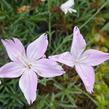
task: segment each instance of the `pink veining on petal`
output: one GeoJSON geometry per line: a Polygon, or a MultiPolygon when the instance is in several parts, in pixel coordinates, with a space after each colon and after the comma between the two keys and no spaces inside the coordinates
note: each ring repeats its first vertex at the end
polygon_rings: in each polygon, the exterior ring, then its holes
{"type": "Polygon", "coordinates": [[[58,65],[55,61],[48,59],[40,59],[40,61],[39,59],[35,65],[34,64],[34,69],[39,76],[49,78],[50,77],[54,77],[63,75],[65,73],[60,65],[58,65]]]}
{"type": "Polygon", "coordinates": [[[38,80],[37,75],[36,76],[35,72],[31,71],[28,71],[22,75],[19,81],[19,85],[24,95],[27,100],[28,104],[31,104],[35,101],[36,97],[36,93],[38,80]]]}
{"type": "Polygon", "coordinates": [[[71,52],[74,57],[79,57],[77,56],[81,55],[81,53],[85,50],[86,46],[86,43],[81,33],[80,32],[79,28],[76,26],[75,25],[73,32],[73,39],[71,47],[71,52]]]}
{"type": "Polygon", "coordinates": [[[6,64],[0,68],[0,78],[15,78],[21,76],[23,72],[22,66],[20,66],[15,62],[11,62],[6,64]]]}
{"type": "Polygon", "coordinates": [[[53,60],[67,65],[71,67],[75,66],[74,65],[74,61],[73,63],[74,58],[72,56],[70,52],[64,52],[64,53],[56,55],[50,56],[48,57],[53,60]]]}
{"type": "Polygon", "coordinates": [[[48,44],[47,35],[46,34],[42,34],[40,37],[28,45],[27,50],[27,57],[34,60],[34,59],[38,59],[44,56],[45,53],[47,49],[48,44]]]}
{"type": "Polygon", "coordinates": [[[95,76],[94,69],[91,67],[84,64],[78,64],[80,65],[76,65],[75,67],[78,74],[82,80],[85,86],[86,90],[90,93],[94,92],[93,91],[93,89],[95,81],[95,76]]]}
{"type": "Polygon", "coordinates": [[[86,50],[83,55],[83,57],[87,57],[85,58],[83,63],[85,63],[91,66],[95,66],[100,64],[109,59],[109,53],[105,53],[97,50],[91,49],[87,50],[86,50]]]}
{"type": "Polygon", "coordinates": [[[22,44],[19,39],[15,38],[12,40],[6,40],[8,39],[4,40],[1,40],[4,46],[5,47],[8,54],[8,55],[12,61],[15,61],[20,57],[25,55],[25,50],[22,44]]]}

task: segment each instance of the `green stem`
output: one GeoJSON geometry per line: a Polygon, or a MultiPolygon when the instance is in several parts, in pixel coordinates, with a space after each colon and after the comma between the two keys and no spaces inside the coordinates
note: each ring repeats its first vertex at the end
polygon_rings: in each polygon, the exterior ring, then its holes
{"type": "Polygon", "coordinates": [[[74,84],[74,87],[86,96],[95,104],[97,105],[97,102],[87,93],[76,86],[74,84]]]}
{"type": "Polygon", "coordinates": [[[48,8],[49,20],[49,25],[48,23],[49,28],[48,32],[49,36],[49,47],[51,44],[51,38],[52,34],[51,31],[52,33],[51,28],[51,11],[50,13],[51,5],[51,0],[48,0],[48,8]]]}
{"type": "Polygon", "coordinates": [[[93,16],[89,18],[84,24],[80,26],[80,30],[82,28],[94,18],[105,6],[107,4],[108,0],[105,2],[104,3],[98,10],[97,10],[95,14],[91,15],[93,16]]]}

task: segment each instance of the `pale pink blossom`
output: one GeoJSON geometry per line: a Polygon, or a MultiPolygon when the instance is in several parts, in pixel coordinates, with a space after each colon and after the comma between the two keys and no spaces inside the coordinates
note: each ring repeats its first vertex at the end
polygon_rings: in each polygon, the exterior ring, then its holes
{"type": "Polygon", "coordinates": [[[61,66],[60,66],[55,62],[50,59],[45,58],[45,52],[47,48],[48,44],[47,36],[48,35],[44,34],[37,39],[28,45],[26,51],[20,40],[16,38],[13,38],[13,40],[8,40],[6,39],[1,41],[6,49],[7,52],[9,57],[12,61],[1,67],[0,72],[0,77],[3,78],[13,78],[20,77],[19,84],[20,87],[28,103],[30,104],[34,102],[36,98],[36,94],[38,81],[38,75],[42,77],[48,78],[51,77],[59,76],[63,74],[64,74],[64,72],[61,66]]]}
{"type": "Polygon", "coordinates": [[[48,57],[56,61],[64,64],[71,67],[75,67],[76,70],[78,74],[82,80],[85,86],[86,90],[90,93],[94,92],[93,91],[94,84],[95,80],[95,75],[93,67],[94,66],[98,65],[109,59],[109,53],[105,53],[97,50],[92,49],[86,50],[85,51],[86,47],[86,43],[81,33],[80,32],[78,27],[74,27],[73,35],[73,39],[70,52],[68,51],[58,55],[57,55],[52,56],[48,57]]]}
{"type": "Polygon", "coordinates": [[[68,0],[60,6],[60,8],[66,15],[69,11],[69,13],[76,12],[77,12],[74,8],[73,10],[74,3],[75,5],[74,0],[68,0]]]}

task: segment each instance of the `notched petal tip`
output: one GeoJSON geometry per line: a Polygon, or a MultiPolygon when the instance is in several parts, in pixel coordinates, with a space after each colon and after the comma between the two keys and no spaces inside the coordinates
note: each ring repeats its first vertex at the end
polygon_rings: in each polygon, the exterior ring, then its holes
{"type": "Polygon", "coordinates": [[[1,39],[2,44],[4,45],[6,41],[3,39],[1,39]]]}
{"type": "Polygon", "coordinates": [[[28,100],[27,103],[28,101],[28,105],[32,105],[34,103],[35,99],[34,101],[32,100],[28,100]]]}
{"type": "Polygon", "coordinates": [[[47,41],[48,39],[47,35],[48,37],[47,33],[43,33],[40,37],[42,37],[46,39],[47,41]]]}
{"type": "Polygon", "coordinates": [[[88,93],[92,94],[94,91],[93,92],[93,87],[87,86],[86,85],[86,89],[88,93]]]}
{"type": "Polygon", "coordinates": [[[5,39],[1,39],[1,41],[4,47],[6,48],[11,41],[12,40],[5,39]]]}
{"type": "Polygon", "coordinates": [[[17,41],[19,41],[19,39],[14,37],[11,39],[15,42],[14,43],[17,41]]]}
{"type": "Polygon", "coordinates": [[[4,39],[1,39],[1,42],[4,42],[4,39]]]}
{"type": "Polygon", "coordinates": [[[19,55],[21,55],[19,56],[25,55],[25,51],[24,47],[19,39],[15,38],[11,39],[4,39],[6,40],[1,39],[1,41],[5,48],[7,52],[9,57],[12,61],[16,61],[17,60],[19,55]]]}
{"type": "Polygon", "coordinates": [[[79,26],[75,26],[73,30],[75,32],[80,32],[79,28],[77,27],[79,26]]]}

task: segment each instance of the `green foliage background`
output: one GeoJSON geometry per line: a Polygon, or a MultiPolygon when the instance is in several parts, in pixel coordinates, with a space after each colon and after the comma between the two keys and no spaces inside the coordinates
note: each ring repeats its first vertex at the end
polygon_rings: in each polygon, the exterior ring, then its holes
{"type": "MultiPolygon", "coordinates": [[[[72,29],[76,24],[81,30],[81,32],[84,36],[87,42],[87,48],[94,48],[105,52],[109,52],[109,0],[75,0],[75,8],[77,11],[77,13],[68,14],[66,15],[60,11],[59,6],[66,0],[45,0],[45,2],[41,2],[40,0],[0,0],[0,38],[11,38],[16,37],[20,39],[26,47],[27,45],[38,37],[44,32],[48,33],[49,41],[49,46],[47,52],[46,51],[47,56],[60,53],[70,49],[72,38],[72,29]],[[17,12],[23,6],[28,6],[31,8],[28,10],[24,10],[24,12],[17,12]]],[[[96,81],[94,89],[94,93],[91,95],[86,92],[84,88],[83,84],[75,71],[67,66],[63,66],[66,72],[67,73],[63,76],[50,79],[41,78],[38,85],[37,98],[34,104],[29,107],[18,85],[18,79],[20,78],[14,79],[1,79],[0,90],[0,109],[108,109],[109,107],[109,62],[107,62],[95,68],[96,76],[96,81]]],[[[8,62],[9,60],[4,48],[0,43],[0,64],[1,66],[8,62]]]]}

